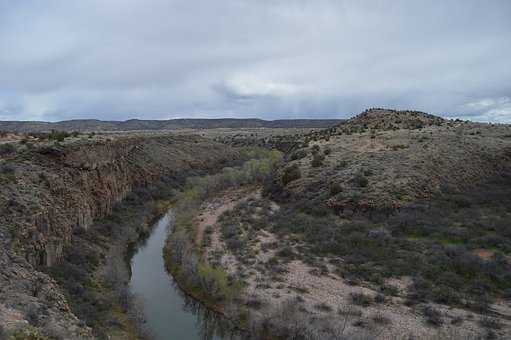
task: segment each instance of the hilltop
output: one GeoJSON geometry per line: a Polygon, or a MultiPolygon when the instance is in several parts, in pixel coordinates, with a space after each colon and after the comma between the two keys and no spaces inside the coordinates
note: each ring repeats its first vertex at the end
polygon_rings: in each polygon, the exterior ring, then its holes
{"type": "Polygon", "coordinates": [[[344,123],[339,124],[337,127],[343,130],[346,129],[366,129],[387,130],[410,129],[416,129],[431,126],[440,126],[448,121],[443,118],[419,111],[400,110],[395,110],[379,108],[371,108],[350,119],[344,123]]]}
{"type": "Polygon", "coordinates": [[[290,334],[314,334],[313,339],[334,338],[339,334],[352,335],[363,330],[382,339],[416,337],[457,339],[482,336],[489,338],[509,335],[511,330],[511,231],[511,126],[446,120],[423,112],[370,109],[335,127],[294,137],[294,144],[280,166],[266,182],[263,194],[255,193],[238,200],[238,205],[219,216],[211,234],[212,244],[205,246],[211,262],[218,264],[232,275],[243,279],[251,294],[244,299],[256,320],[284,338],[290,334]]]}
{"type": "Polygon", "coordinates": [[[362,195],[365,199],[382,203],[374,203],[381,206],[385,202],[412,202],[418,199],[430,197],[445,188],[460,191],[499,175],[505,169],[509,166],[510,149],[509,126],[503,126],[447,120],[423,112],[370,109],[334,128],[312,133],[305,136],[302,144],[298,143],[290,159],[289,164],[295,164],[310,174],[290,185],[290,190],[296,193],[303,192],[319,192],[332,183],[342,185],[344,189],[342,195],[348,200],[353,195],[362,195]],[[360,187],[357,182],[362,177],[368,180],[368,186],[360,187]],[[316,158],[316,166],[311,165],[316,158]]]}

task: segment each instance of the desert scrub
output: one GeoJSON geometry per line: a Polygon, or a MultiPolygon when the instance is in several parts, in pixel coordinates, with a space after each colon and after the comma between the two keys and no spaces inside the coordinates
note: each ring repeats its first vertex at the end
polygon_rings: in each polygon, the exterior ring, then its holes
{"type": "Polygon", "coordinates": [[[318,151],[318,153],[314,153],[312,158],[311,165],[313,167],[321,167],[323,164],[323,160],[324,162],[325,157],[322,153],[321,155],[318,151]]]}
{"type": "Polygon", "coordinates": [[[17,330],[10,334],[8,333],[2,334],[4,333],[0,328],[0,338],[10,340],[49,340],[49,338],[41,334],[40,333],[37,329],[31,326],[27,326],[19,330],[17,330]]]}
{"type": "Polygon", "coordinates": [[[16,151],[16,147],[11,143],[7,143],[3,144],[0,144],[0,156],[3,156],[15,153],[16,151]]]}
{"type": "MultiPolygon", "coordinates": [[[[281,238],[294,235],[306,243],[299,252],[300,258],[305,259],[317,256],[343,258],[343,263],[335,263],[334,271],[347,281],[360,283],[365,282],[389,297],[401,294],[395,287],[382,284],[385,278],[409,276],[413,279],[405,293],[410,305],[434,302],[469,309],[479,313],[487,311],[496,298],[511,296],[511,263],[507,260],[511,254],[511,188],[510,177],[503,177],[464,192],[452,192],[446,189],[426,202],[418,202],[417,207],[402,209],[387,217],[383,215],[358,213],[355,217],[343,220],[332,211],[324,210],[322,203],[331,193],[331,188],[325,184],[323,200],[314,201],[307,196],[280,200],[280,208],[271,218],[265,220],[265,227],[281,238]],[[483,259],[480,254],[486,254],[483,259]]],[[[350,189],[344,189],[338,196],[350,189]]],[[[279,196],[272,196],[278,202],[279,196]]]]}
{"type": "MultiPolygon", "coordinates": [[[[172,233],[168,238],[164,252],[166,266],[173,275],[180,286],[188,293],[211,306],[228,303],[239,295],[242,287],[240,282],[227,274],[223,269],[213,266],[205,261],[194,244],[195,232],[195,226],[193,220],[201,204],[208,198],[223,190],[248,185],[262,183],[274,170],[281,160],[281,153],[276,151],[259,150],[251,155],[257,158],[247,161],[238,167],[225,168],[217,174],[190,178],[187,181],[182,192],[177,195],[175,206],[175,225],[172,233]]],[[[240,243],[236,239],[232,239],[236,243],[240,243]]]]}
{"type": "Polygon", "coordinates": [[[301,178],[301,172],[299,167],[298,164],[294,164],[284,169],[282,176],[282,181],[283,185],[287,185],[287,184],[300,178],[301,178]]]}
{"type": "Polygon", "coordinates": [[[307,156],[307,152],[303,149],[300,149],[294,152],[289,156],[290,160],[297,160],[305,158],[307,156]]]}

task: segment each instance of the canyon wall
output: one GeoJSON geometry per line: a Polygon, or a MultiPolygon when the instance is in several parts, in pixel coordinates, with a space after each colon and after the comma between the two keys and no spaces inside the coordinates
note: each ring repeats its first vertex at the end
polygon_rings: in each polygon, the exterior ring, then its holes
{"type": "Polygon", "coordinates": [[[61,145],[39,144],[20,147],[16,153],[0,158],[0,334],[7,330],[30,323],[30,313],[44,314],[43,322],[33,326],[45,335],[72,338],[91,338],[91,331],[73,315],[65,298],[58,286],[50,277],[37,269],[58,263],[62,256],[65,245],[70,243],[74,230],[88,228],[95,219],[108,215],[115,204],[124,198],[134,188],[146,186],[163,178],[177,180],[192,174],[217,168],[237,158],[237,153],[229,147],[193,136],[117,136],[113,138],[80,139],[61,145]]]}

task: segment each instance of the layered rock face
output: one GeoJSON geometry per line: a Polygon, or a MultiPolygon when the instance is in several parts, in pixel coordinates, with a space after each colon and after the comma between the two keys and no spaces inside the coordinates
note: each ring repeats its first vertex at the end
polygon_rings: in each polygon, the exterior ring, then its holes
{"type": "Polygon", "coordinates": [[[54,281],[37,269],[58,263],[62,256],[64,246],[69,243],[75,230],[80,228],[87,229],[94,219],[108,215],[115,204],[121,200],[134,188],[146,186],[163,178],[181,178],[194,172],[217,168],[237,157],[237,153],[227,146],[189,136],[125,136],[88,140],[79,140],[63,145],[39,145],[24,148],[16,153],[0,159],[0,219],[0,324],[5,330],[30,322],[30,313],[42,314],[44,322],[35,325],[44,335],[71,338],[92,338],[90,329],[86,327],[73,315],[65,298],[54,281]]]}

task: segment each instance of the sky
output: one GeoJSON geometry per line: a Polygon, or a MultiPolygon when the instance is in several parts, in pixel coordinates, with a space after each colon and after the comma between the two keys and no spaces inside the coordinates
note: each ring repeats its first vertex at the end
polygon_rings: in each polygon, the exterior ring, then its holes
{"type": "Polygon", "coordinates": [[[420,110],[446,117],[488,122],[511,122],[511,0],[430,0],[357,1],[327,0],[182,0],[59,0],[0,0],[0,120],[40,120],[51,121],[94,118],[103,120],[237,117],[271,119],[300,118],[347,118],[371,107],[420,110]]]}

